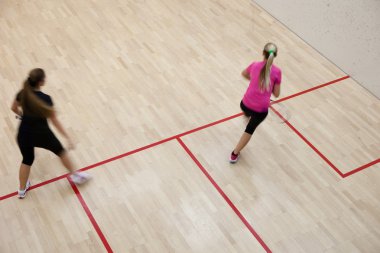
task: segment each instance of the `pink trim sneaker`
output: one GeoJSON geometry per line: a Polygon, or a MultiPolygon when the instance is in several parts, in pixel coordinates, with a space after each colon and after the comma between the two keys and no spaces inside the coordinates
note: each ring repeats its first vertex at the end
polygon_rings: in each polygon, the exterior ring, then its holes
{"type": "Polygon", "coordinates": [[[26,184],[26,188],[23,190],[18,190],[18,198],[21,199],[25,198],[26,194],[29,189],[31,185],[30,181],[28,180],[26,184]]]}
{"type": "Polygon", "coordinates": [[[234,154],[234,150],[231,154],[230,159],[230,163],[234,164],[235,163],[238,161],[240,154],[234,154]]]}

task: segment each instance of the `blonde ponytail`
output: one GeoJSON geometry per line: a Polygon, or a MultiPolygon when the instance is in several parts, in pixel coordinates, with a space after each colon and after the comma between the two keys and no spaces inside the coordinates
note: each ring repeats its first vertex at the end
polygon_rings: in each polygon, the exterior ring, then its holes
{"type": "Polygon", "coordinates": [[[263,53],[266,60],[266,64],[265,65],[260,72],[260,74],[259,81],[260,79],[259,85],[260,89],[262,92],[266,91],[270,91],[270,77],[271,69],[274,59],[277,55],[277,47],[274,43],[269,43],[265,45],[263,53]]]}
{"type": "Polygon", "coordinates": [[[53,108],[45,103],[40,99],[36,95],[33,90],[33,88],[37,88],[40,82],[45,79],[45,74],[42,69],[36,68],[38,69],[33,69],[30,73],[28,78],[24,81],[23,85],[23,89],[21,93],[21,104],[23,111],[23,113],[31,116],[49,118],[53,113],[53,108]]]}

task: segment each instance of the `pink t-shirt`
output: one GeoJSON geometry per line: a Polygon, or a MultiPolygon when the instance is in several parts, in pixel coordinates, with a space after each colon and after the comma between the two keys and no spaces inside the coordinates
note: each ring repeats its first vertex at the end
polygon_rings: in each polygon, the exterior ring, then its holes
{"type": "Polygon", "coordinates": [[[247,71],[250,75],[251,80],[248,88],[242,100],[244,105],[250,109],[257,112],[267,112],[270,104],[270,99],[274,85],[280,85],[281,81],[281,69],[272,64],[270,75],[270,91],[261,91],[259,86],[260,80],[260,72],[265,65],[265,60],[260,62],[254,62],[248,66],[247,71]]]}

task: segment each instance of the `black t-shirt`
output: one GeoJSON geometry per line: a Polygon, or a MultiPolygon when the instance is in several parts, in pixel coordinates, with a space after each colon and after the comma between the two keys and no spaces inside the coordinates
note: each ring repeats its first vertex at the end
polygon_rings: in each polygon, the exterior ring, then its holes
{"type": "MultiPolygon", "coordinates": [[[[29,112],[27,108],[23,108],[23,114],[22,119],[19,130],[21,131],[34,132],[43,132],[49,129],[47,118],[34,116],[32,112],[29,112]]],[[[49,106],[53,106],[53,102],[51,97],[48,95],[40,91],[34,91],[35,95],[49,106]]],[[[24,91],[21,91],[17,93],[16,97],[16,101],[21,102],[22,92],[24,91]]]]}

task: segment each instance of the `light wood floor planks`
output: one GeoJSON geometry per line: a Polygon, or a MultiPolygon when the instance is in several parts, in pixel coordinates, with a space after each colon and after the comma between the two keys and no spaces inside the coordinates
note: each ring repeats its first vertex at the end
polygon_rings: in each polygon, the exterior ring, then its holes
{"type": "MultiPolygon", "coordinates": [[[[379,242],[376,238],[380,237],[380,203],[378,198],[379,190],[378,184],[380,164],[342,180],[322,159],[285,125],[269,121],[262,123],[248,148],[244,151],[238,163],[234,165],[228,164],[228,156],[245,125],[244,118],[239,118],[185,137],[184,141],[194,153],[201,163],[210,173],[240,210],[256,227],[273,252],[377,252],[380,246],[379,242]]],[[[331,143],[327,142],[321,147],[326,147],[331,143]]],[[[343,145],[339,151],[345,150],[343,145]]]]}
{"type": "Polygon", "coordinates": [[[63,180],[43,187],[31,192],[28,197],[21,202],[16,198],[11,198],[0,202],[0,252],[23,252],[27,251],[32,252],[105,252],[104,248],[101,242],[72,190],[67,180],[63,180]]]}
{"type": "MultiPolygon", "coordinates": [[[[18,167],[21,158],[15,139],[18,122],[8,108],[30,68],[41,67],[47,70],[48,83],[44,91],[52,95],[62,120],[77,143],[77,149],[70,154],[80,168],[240,112],[239,103],[247,86],[240,73],[251,61],[260,59],[263,45],[270,40],[279,45],[279,55],[275,63],[283,69],[283,96],[290,95],[346,75],[258,7],[248,1],[208,0],[155,0],[127,1],[117,0],[17,1],[5,0],[0,2],[0,113],[0,143],[0,197],[17,189],[18,167]]],[[[252,225],[273,252],[379,252],[380,207],[379,163],[343,180],[321,158],[285,125],[276,123],[272,113],[259,129],[237,165],[233,167],[228,164],[228,155],[244,129],[245,119],[238,118],[184,137],[184,141],[252,225]]],[[[115,252],[261,252],[265,251],[174,139],[167,143],[89,171],[96,179],[80,191],[115,252]]],[[[285,102],[293,114],[291,122],[337,166],[345,173],[380,157],[379,112],[380,102],[351,80],[346,80],[285,102]]],[[[68,183],[64,180],[31,191],[24,202],[13,198],[0,201],[0,252],[105,252],[104,248],[68,183]]],[[[38,150],[31,178],[34,185],[66,172],[52,154],[38,150]]]]}
{"type": "Polygon", "coordinates": [[[380,105],[379,100],[352,80],[353,79],[347,79],[327,87],[297,97],[283,102],[286,107],[292,114],[291,123],[340,169],[344,174],[360,166],[380,158],[380,133],[376,130],[380,129],[380,105]]]}

